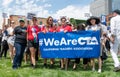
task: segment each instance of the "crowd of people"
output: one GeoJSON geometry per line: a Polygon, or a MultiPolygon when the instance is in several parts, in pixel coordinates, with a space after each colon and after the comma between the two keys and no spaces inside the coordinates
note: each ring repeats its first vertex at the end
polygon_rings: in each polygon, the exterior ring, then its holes
{"type": "MultiPolygon", "coordinates": [[[[9,50],[12,66],[13,69],[17,69],[22,66],[23,55],[25,58],[25,62],[27,62],[28,55],[29,53],[30,61],[30,65],[34,68],[36,68],[37,62],[39,60],[40,54],[38,39],[38,33],[41,32],[45,33],[52,32],[64,32],[64,33],[68,32],[86,30],[96,31],[99,30],[101,31],[100,40],[101,38],[101,50],[99,58],[97,58],[98,68],[98,72],[101,73],[102,71],[102,66],[103,62],[107,57],[106,51],[110,51],[114,62],[114,67],[115,67],[114,71],[119,71],[120,69],[120,63],[117,56],[119,44],[120,34],[119,30],[120,22],[120,10],[115,10],[113,13],[113,18],[111,18],[110,25],[111,29],[107,31],[107,27],[101,23],[100,19],[98,17],[92,16],[85,22],[87,23],[82,23],[78,25],[74,25],[69,22],[66,21],[68,20],[64,17],[61,18],[59,24],[58,22],[57,26],[53,23],[53,19],[51,16],[47,18],[46,23],[48,24],[42,25],[38,25],[36,16],[32,18],[32,24],[25,25],[25,21],[20,19],[19,24],[18,26],[13,25],[16,23],[13,20],[10,25],[3,25],[3,29],[0,30],[0,58],[2,58],[4,52],[4,56],[6,59],[7,55],[7,51],[9,50]]],[[[90,64],[93,72],[94,70],[95,72],[95,58],[83,58],[83,68],[86,69],[88,64],[90,64]]],[[[75,58],[74,60],[73,69],[74,71],[77,67],[77,63],[78,65],[80,62],[80,58],[75,58]]],[[[61,60],[60,58],[60,68],[63,69],[65,68],[65,63],[66,59],[62,58],[61,60]]],[[[50,67],[54,67],[55,61],[55,59],[54,58],[50,58],[50,67]]],[[[45,68],[48,64],[47,62],[48,58],[44,58],[43,61],[43,65],[45,68]]],[[[68,62],[70,62],[70,59],[68,59],[68,62]]]]}

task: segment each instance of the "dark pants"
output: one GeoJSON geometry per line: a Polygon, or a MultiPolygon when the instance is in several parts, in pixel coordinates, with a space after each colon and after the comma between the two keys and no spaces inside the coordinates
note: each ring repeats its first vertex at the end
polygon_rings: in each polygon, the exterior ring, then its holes
{"type": "Polygon", "coordinates": [[[26,44],[19,43],[15,43],[15,48],[16,52],[13,62],[13,66],[11,67],[16,68],[17,68],[21,66],[21,64],[24,52],[26,45],[26,44]]]}
{"type": "Polygon", "coordinates": [[[75,58],[75,63],[78,64],[80,63],[80,58],[75,58]]]}
{"type": "Polygon", "coordinates": [[[37,62],[39,58],[38,51],[39,51],[37,46],[35,55],[35,59],[37,62]]]}
{"type": "Polygon", "coordinates": [[[0,57],[2,57],[3,53],[4,53],[4,55],[5,59],[7,54],[8,48],[9,50],[8,44],[6,40],[5,39],[2,43],[2,48],[0,53],[0,57]]]}
{"type": "Polygon", "coordinates": [[[90,58],[83,58],[83,63],[84,65],[88,64],[89,61],[90,63],[90,58]]]}
{"type": "Polygon", "coordinates": [[[0,54],[1,52],[1,48],[2,44],[1,46],[2,43],[0,41],[0,54]]]}

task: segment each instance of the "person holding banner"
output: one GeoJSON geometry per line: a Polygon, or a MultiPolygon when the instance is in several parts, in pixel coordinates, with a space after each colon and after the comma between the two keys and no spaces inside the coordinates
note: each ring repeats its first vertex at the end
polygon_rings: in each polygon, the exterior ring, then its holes
{"type": "MultiPolygon", "coordinates": [[[[85,31],[86,25],[87,24],[81,23],[83,24],[78,24],[77,29],[77,31],[85,31]]],[[[90,59],[88,58],[83,58],[84,69],[88,68],[87,67],[87,65],[90,61],[90,59]]],[[[75,70],[77,66],[77,64],[81,63],[80,62],[80,58],[75,58],[75,61],[73,66],[73,70],[75,70]]]]}
{"type": "Polygon", "coordinates": [[[34,68],[36,68],[36,61],[35,57],[36,51],[38,47],[38,34],[40,31],[40,29],[37,24],[37,19],[38,18],[34,17],[32,19],[33,24],[32,25],[28,25],[27,30],[27,36],[28,46],[30,51],[31,57],[31,66],[34,68]]]}
{"type": "MultiPolygon", "coordinates": [[[[59,20],[61,20],[61,25],[57,28],[57,32],[64,32],[64,33],[68,32],[72,32],[72,27],[65,22],[67,21],[65,17],[63,17],[59,20]]],[[[61,59],[61,69],[64,69],[65,65],[64,67],[65,63],[65,60],[68,60],[66,59],[61,59]]]]}
{"type": "MultiPolygon", "coordinates": [[[[107,31],[107,28],[104,25],[100,24],[100,19],[96,17],[93,16],[91,17],[87,20],[88,27],[86,28],[87,30],[97,31],[97,30],[100,30],[101,31],[101,39],[103,34],[106,34],[107,31]]],[[[100,55],[98,59],[98,65],[100,66],[98,67],[98,73],[101,73],[102,70],[101,70],[102,69],[102,60],[101,61],[102,51],[100,52],[100,55]]],[[[91,63],[92,63],[92,70],[95,71],[95,62],[94,62],[94,58],[91,59],[91,63]]],[[[101,45],[101,46],[103,46],[101,45]]],[[[102,49],[101,49],[102,50],[102,49]]]]}
{"type": "MultiPolygon", "coordinates": [[[[50,15],[47,19],[46,23],[47,23],[45,27],[43,29],[42,27],[42,32],[46,33],[51,32],[55,32],[55,29],[53,25],[53,19],[50,15]]],[[[52,59],[54,58],[50,59],[50,63],[51,67],[52,68],[54,64],[54,59],[52,59]]],[[[47,64],[47,59],[44,59],[44,65],[46,68],[47,64]]]]}
{"type": "Polygon", "coordinates": [[[115,72],[120,71],[120,63],[119,59],[117,55],[118,54],[118,50],[120,43],[120,10],[114,10],[113,14],[113,18],[111,18],[110,23],[111,32],[110,41],[110,46],[111,46],[110,50],[114,63],[114,68],[115,66],[114,70],[115,72]]]}
{"type": "MultiPolygon", "coordinates": [[[[85,26],[82,24],[78,24],[77,27],[77,29],[74,28],[77,26],[73,26],[72,31],[78,31],[85,30],[85,26]]],[[[75,58],[75,61],[73,66],[73,70],[75,70],[77,68],[77,64],[81,63],[80,62],[80,58],[75,58]]]]}
{"type": "Polygon", "coordinates": [[[67,21],[65,17],[62,17],[61,20],[61,25],[57,28],[57,32],[71,32],[72,31],[72,27],[65,22],[67,21]]]}

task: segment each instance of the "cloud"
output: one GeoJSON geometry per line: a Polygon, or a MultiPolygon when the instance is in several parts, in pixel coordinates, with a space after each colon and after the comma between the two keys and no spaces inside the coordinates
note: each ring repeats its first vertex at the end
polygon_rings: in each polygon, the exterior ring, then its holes
{"type": "Polygon", "coordinates": [[[57,11],[56,14],[52,15],[56,18],[59,18],[61,16],[66,16],[70,18],[83,19],[87,19],[87,17],[85,17],[85,13],[90,13],[89,10],[89,5],[85,6],[78,6],[70,5],[66,7],[57,11]]]}
{"type": "Polygon", "coordinates": [[[19,0],[20,3],[24,3],[29,2],[29,0],[19,0]]]}
{"type": "Polygon", "coordinates": [[[27,15],[27,13],[35,13],[35,14],[39,14],[43,16],[45,16],[46,13],[48,15],[48,10],[45,9],[48,8],[52,6],[51,4],[45,3],[42,5],[37,4],[38,2],[44,2],[48,0],[31,0],[29,1],[29,0],[15,0],[14,5],[11,7],[4,8],[8,10],[5,10],[7,12],[11,14],[15,14],[15,15],[27,15]],[[40,13],[41,13],[41,14],[40,13]]]}
{"type": "Polygon", "coordinates": [[[38,18],[39,17],[43,17],[47,18],[48,16],[52,16],[49,12],[48,10],[44,10],[37,13],[38,18]]]}
{"type": "Polygon", "coordinates": [[[2,5],[5,7],[9,5],[13,0],[2,0],[2,5]]]}
{"type": "Polygon", "coordinates": [[[44,3],[48,1],[49,0],[39,0],[44,3]]]}
{"type": "Polygon", "coordinates": [[[28,3],[34,3],[34,0],[15,0],[16,5],[22,5],[28,3]]]}
{"type": "MultiPolygon", "coordinates": [[[[90,13],[89,10],[89,5],[85,6],[70,5],[69,5],[62,9],[57,10],[59,11],[53,12],[52,10],[48,10],[51,6],[52,8],[52,4],[47,3],[48,0],[15,0],[14,5],[11,6],[13,7],[7,7],[7,11],[6,12],[10,14],[21,15],[27,15],[27,13],[34,13],[39,17],[46,17],[51,16],[58,19],[59,18],[61,17],[59,16],[66,16],[70,18],[83,19],[87,19],[87,17],[85,17],[85,13],[90,13]],[[41,5],[38,4],[38,2],[46,2],[41,5]]],[[[7,0],[8,1],[10,2],[7,3],[3,3],[7,5],[11,3],[13,0],[7,0]]],[[[6,0],[2,0],[5,1],[7,1],[6,0]]]]}
{"type": "Polygon", "coordinates": [[[53,6],[52,5],[47,3],[46,4],[45,3],[43,7],[46,8],[53,6]]]}

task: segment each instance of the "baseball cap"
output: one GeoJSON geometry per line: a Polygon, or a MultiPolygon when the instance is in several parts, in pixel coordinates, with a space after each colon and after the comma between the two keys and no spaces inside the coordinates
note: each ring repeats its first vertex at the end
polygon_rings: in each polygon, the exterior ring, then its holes
{"type": "Polygon", "coordinates": [[[19,22],[26,22],[23,20],[19,20],[19,22]]]}

